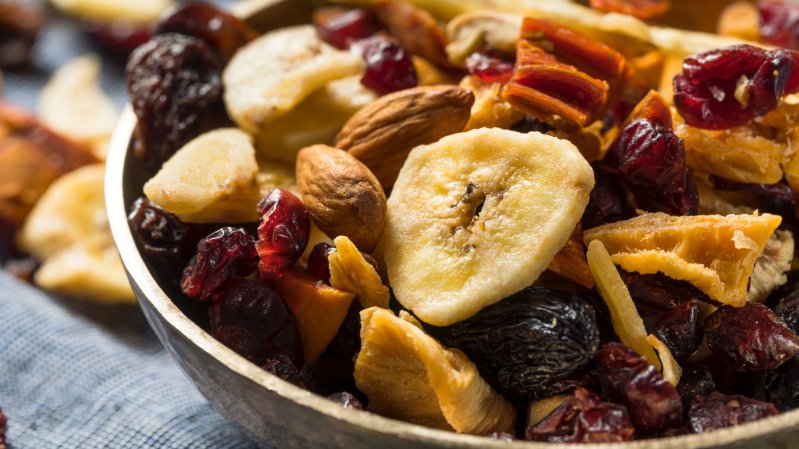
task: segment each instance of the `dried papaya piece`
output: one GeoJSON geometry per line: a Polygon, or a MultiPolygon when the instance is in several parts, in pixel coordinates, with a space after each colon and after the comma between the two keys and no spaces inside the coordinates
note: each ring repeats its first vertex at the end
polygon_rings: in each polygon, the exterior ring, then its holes
{"type": "Polygon", "coordinates": [[[752,274],[756,260],[763,251],[769,238],[781,222],[781,217],[769,214],[759,215],[731,215],[671,216],[660,212],[642,215],[631,219],[595,227],[584,232],[584,240],[586,245],[595,240],[601,241],[612,256],[613,262],[626,270],[647,274],[661,272],[672,278],[689,282],[718,302],[735,306],[742,306],[746,303],[748,281],[752,274]]]}

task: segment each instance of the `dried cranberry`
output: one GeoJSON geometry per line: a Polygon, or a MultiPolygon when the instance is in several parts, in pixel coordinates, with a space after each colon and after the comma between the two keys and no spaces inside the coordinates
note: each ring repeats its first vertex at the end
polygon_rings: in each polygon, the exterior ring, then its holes
{"type": "Polygon", "coordinates": [[[260,202],[258,206],[261,217],[261,223],[258,228],[259,239],[256,244],[257,251],[260,257],[259,268],[262,276],[267,278],[280,275],[292,267],[301,256],[307,245],[310,232],[310,218],[306,208],[302,201],[289,191],[282,189],[275,189],[260,202]]]}
{"type": "Polygon", "coordinates": [[[386,37],[378,35],[354,42],[353,47],[357,53],[361,54],[366,64],[366,70],[360,82],[368,88],[380,94],[385,94],[414,87],[418,84],[418,77],[410,55],[406,50],[386,37]]]}
{"type": "Polygon", "coordinates": [[[776,313],[795,334],[799,334],[799,290],[797,290],[782,299],[777,305],[775,309],[776,313]]]}
{"type": "Polygon", "coordinates": [[[798,54],[791,50],[779,49],[767,51],[750,45],[735,45],[690,56],[684,60],[683,73],[674,77],[674,101],[678,111],[689,125],[706,129],[725,129],[745,124],[754,118],[764,115],[774,109],[782,96],[796,91],[799,86],[799,71],[794,70],[798,54]]]}
{"type": "Polygon", "coordinates": [[[739,395],[725,395],[718,392],[714,392],[705,397],[699,396],[695,397],[689,411],[689,424],[694,433],[704,433],[757,420],[778,414],[778,410],[772,404],[752,399],[739,395]]]}
{"type": "Polygon", "coordinates": [[[196,255],[184,271],[181,282],[181,288],[184,294],[190,297],[206,300],[222,288],[227,281],[236,276],[246,277],[254,271],[257,267],[258,254],[255,247],[255,240],[248,232],[241,228],[225,227],[207,236],[198,243],[196,255]]]}
{"type": "Polygon", "coordinates": [[[145,255],[164,265],[183,264],[187,237],[187,228],[176,216],[155,205],[145,198],[139,198],[133,204],[128,219],[129,225],[133,234],[145,255]]]}
{"type": "Polygon", "coordinates": [[[488,49],[482,52],[475,52],[468,57],[465,62],[467,70],[473,75],[477,76],[483,83],[505,83],[509,81],[513,75],[514,63],[513,58],[491,49],[488,49]]]}
{"type": "Polygon", "coordinates": [[[255,280],[235,278],[229,281],[219,301],[213,304],[209,310],[211,334],[221,342],[249,360],[262,366],[266,361],[279,355],[284,355],[296,366],[303,366],[303,354],[299,332],[295,318],[288,309],[280,296],[270,288],[255,280]]]}
{"type": "Polygon", "coordinates": [[[616,175],[609,173],[602,164],[594,163],[593,166],[595,174],[595,186],[590,195],[589,203],[585,210],[582,220],[584,227],[587,229],[604,224],[618,221],[628,218],[632,215],[624,200],[626,194],[616,175]]]}
{"type": "Polygon", "coordinates": [[[698,192],[689,175],[683,141],[672,132],[647,119],[637,119],[622,130],[609,154],[608,163],[612,164],[614,158],[618,156],[618,164],[612,167],[617,170],[621,183],[636,199],[640,208],[652,211],[660,211],[676,215],[694,215],[698,213],[698,192]]]}
{"type": "Polygon", "coordinates": [[[240,19],[212,5],[204,3],[190,3],[176,9],[159,21],[155,27],[154,34],[159,35],[169,33],[178,33],[204,40],[217,54],[222,62],[230,60],[237,49],[257,37],[258,33],[247,24],[240,19]]]}
{"type": "Polygon", "coordinates": [[[380,27],[373,12],[363,9],[344,10],[336,8],[320,8],[313,13],[313,22],[320,38],[327,43],[339,49],[347,49],[355,41],[369,37],[379,31],[380,27]]]}
{"type": "Polygon", "coordinates": [[[527,440],[545,441],[553,443],[589,443],[629,441],[633,436],[634,428],[627,410],[624,406],[601,401],[598,395],[586,389],[577,389],[574,394],[536,425],[525,430],[527,440]]]}
{"type": "Polygon", "coordinates": [[[701,365],[692,364],[684,366],[680,381],[677,386],[677,390],[680,395],[686,415],[695,396],[705,396],[716,390],[716,385],[710,372],[707,368],[701,365]]]}
{"type": "Polygon", "coordinates": [[[344,391],[345,392],[340,392],[329,395],[327,398],[341,405],[342,407],[360,410],[365,409],[359,399],[352,394],[348,392],[344,391]]]}
{"type": "Polygon", "coordinates": [[[136,48],[145,43],[151,38],[151,32],[149,26],[121,21],[116,21],[111,23],[87,22],[83,23],[83,30],[86,35],[95,42],[97,46],[112,56],[127,58],[136,48]]]}
{"type": "Polygon", "coordinates": [[[330,279],[330,273],[328,257],[331,253],[335,251],[335,247],[325,242],[321,242],[314,246],[308,258],[307,269],[308,273],[329,283],[330,279]]]}
{"type": "Polygon", "coordinates": [[[658,313],[675,309],[694,300],[708,300],[704,294],[689,283],[671,278],[661,273],[649,274],[642,274],[635,272],[629,272],[621,270],[620,274],[628,288],[629,292],[637,307],[647,313],[654,311],[658,313]]]}
{"type": "Polygon", "coordinates": [[[724,362],[729,369],[740,371],[756,371],[776,368],[799,353],[799,339],[775,313],[762,304],[748,304],[738,308],[727,305],[721,307],[706,318],[706,332],[708,345],[714,355],[724,362]]]}
{"type": "Polygon", "coordinates": [[[785,363],[777,369],[762,372],[760,377],[755,384],[754,393],[754,398],[772,403],[781,411],[788,411],[799,407],[799,356],[795,356],[793,359],[785,363]]]}
{"type": "Polygon", "coordinates": [[[304,365],[298,368],[290,358],[282,354],[278,354],[268,360],[260,366],[268,372],[281,378],[295,385],[305,389],[311,389],[313,385],[310,373],[304,365]]]}
{"type": "Polygon", "coordinates": [[[691,301],[681,305],[674,309],[664,313],[660,318],[653,332],[669,349],[674,357],[679,360],[687,358],[697,350],[703,338],[703,322],[697,301],[691,301]]]}
{"type": "Polygon", "coordinates": [[[625,405],[629,411],[636,428],[649,433],[661,431],[679,426],[682,420],[683,405],[675,387],[663,378],[662,374],[642,357],[629,348],[619,343],[607,343],[597,353],[595,357],[598,375],[604,394],[615,402],[625,405]]]}
{"type": "Polygon", "coordinates": [[[757,6],[758,6],[760,27],[760,36],[763,42],[778,46],[795,49],[799,49],[799,4],[792,2],[788,2],[781,0],[759,0],[757,6]]]}
{"type": "Polygon", "coordinates": [[[220,77],[220,63],[208,45],[203,40],[175,33],[156,36],[135,50],[129,59],[126,70],[128,93],[137,118],[135,155],[150,169],[156,169],[184,144],[212,126],[216,110],[221,106],[222,88],[220,77]]]}

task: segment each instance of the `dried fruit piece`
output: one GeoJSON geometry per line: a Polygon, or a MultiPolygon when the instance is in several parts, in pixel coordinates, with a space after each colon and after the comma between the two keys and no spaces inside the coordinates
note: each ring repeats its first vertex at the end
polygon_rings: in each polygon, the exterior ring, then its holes
{"type": "Polygon", "coordinates": [[[775,308],[775,312],[793,332],[799,335],[799,290],[796,290],[780,300],[780,301],[775,308]]]}
{"type": "Polygon", "coordinates": [[[686,417],[692,401],[697,395],[702,396],[706,396],[716,390],[716,385],[710,372],[705,366],[693,364],[685,367],[677,388],[683,402],[686,417]]]}
{"type": "Polygon", "coordinates": [[[566,395],[558,395],[543,399],[532,401],[528,409],[527,420],[527,428],[533,427],[540,422],[566,401],[570,399],[570,396],[566,395]]]}
{"type": "Polygon", "coordinates": [[[348,392],[339,392],[327,396],[327,398],[337,403],[343,407],[353,409],[359,410],[363,410],[365,408],[360,401],[352,394],[348,392]]]}
{"type": "Polygon", "coordinates": [[[598,395],[588,390],[580,388],[576,391],[574,396],[569,398],[538,424],[525,430],[527,440],[544,441],[552,443],[596,443],[629,441],[632,437],[635,430],[625,407],[623,406],[602,401],[598,395]]]}
{"type": "Polygon", "coordinates": [[[788,411],[799,407],[799,365],[795,356],[793,359],[781,365],[778,369],[766,371],[761,374],[755,386],[754,393],[755,399],[766,401],[771,403],[781,411],[788,411]]]}
{"type": "Polygon", "coordinates": [[[506,54],[515,54],[517,41],[519,40],[519,32],[524,16],[491,10],[475,10],[458,15],[447,23],[446,33],[449,40],[446,50],[449,60],[453,65],[462,66],[468,57],[476,53],[482,52],[488,49],[493,49],[506,54]]]}
{"type": "Polygon", "coordinates": [[[221,298],[210,307],[209,311],[211,335],[233,350],[257,365],[262,365],[268,360],[282,355],[287,357],[294,366],[302,366],[303,358],[301,339],[295,318],[275,291],[257,281],[240,278],[234,278],[229,281],[221,298]]]}
{"type": "Polygon", "coordinates": [[[568,239],[581,216],[593,184],[593,173],[576,148],[567,141],[536,133],[523,134],[501,129],[479,129],[446,137],[434,144],[418,147],[412,151],[402,170],[388,202],[388,223],[381,243],[390,283],[399,302],[429,324],[448,325],[469,317],[481,309],[530,285],[549,264],[568,239]],[[531,240],[539,243],[531,248],[531,240]]]}
{"type": "Polygon", "coordinates": [[[275,189],[258,204],[258,211],[261,218],[261,222],[258,228],[258,240],[256,244],[256,248],[260,257],[259,268],[262,278],[275,278],[287,271],[297,262],[303,253],[308,243],[311,224],[307,210],[301,200],[287,190],[281,189],[275,189]]]}
{"type": "Polygon", "coordinates": [[[483,52],[475,52],[466,59],[465,63],[467,70],[478,78],[484,83],[507,83],[513,75],[514,63],[513,59],[495,50],[488,49],[483,52]]]}
{"type": "Polygon", "coordinates": [[[130,57],[126,68],[128,93],[135,113],[138,119],[135,133],[136,141],[135,153],[148,169],[156,169],[184,144],[212,126],[214,112],[220,104],[222,89],[220,78],[220,66],[218,60],[206,43],[198,39],[175,33],[170,33],[155,37],[135,50],[130,57]]]}
{"type": "Polygon", "coordinates": [[[258,169],[251,137],[236,128],[225,128],[204,133],[181,148],[165,163],[159,172],[144,185],[144,192],[151,201],[168,211],[178,215],[183,222],[208,223],[221,222],[225,223],[252,222],[258,219],[256,207],[260,194],[256,180],[258,169]]]}
{"type": "Polygon", "coordinates": [[[515,412],[512,406],[489,386],[480,376],[474,364],[462,353],[456,350],[448,350],[414,324],[394,316],[390,310],[373,307],[361,312],[362,328],[361,332],[362,348],[358,355],[355,367],[355,377],[357,388],[369,397],[368,410],[387,416],[440,429],[453,429],[457,432],[481,435],[493,432],[511,430],[515,419],[515,412]]]}
{"type": "Polygon", "coordinates": [[[481,128],[503,128],[507,129],[524,118],[524,113],[512,107],[510,103],[505,100],[502,94],[503,85],[498,83],[486,84],[480,81],[477,77],[467,76],[460,82],[459,87],[469,90],[474,96],[474,102],[471,108],[471,113],[467,123],[463,129],[465,131],[481,128]]]}
{"type": "Polygon", "coordinates": [[[776,0],[759,0],[757,3],[757,9],[759,14],[760,32],[760,36],[764,42],[782,47],[799,49],[799,7],[791,2],[776,0]]]}
{"type": "Polygon", "coordinates": [[[348,237],[360,250],[371,251],[376,247],[383,232],[386,219],[386,197],[380,183],[368,168],[348,152],[323,145],[317,145],[305,148],[298,153],[296,165],[297,185],[303,200],[314,223],[327,235],[348,237]]]}
{"type": "Polygon", "coordinates": [[[418,77],[410,55],[404,48],[385,36],[378,35],[357,41],[352,46],[353,53],[361,55],[365,63],[366,68],[361,81],[363,85],[381,95],[415,87],[418,83],[418,77]]]}
{"type": "Polygon", "coordinates": [[[341,50],[348,49],[353,42],[370,36],[379,31],[379,25],[373,11],[358,8],[349,10],[333,7],[324,7],[314,10],[313,15],[313,22],[320,38],[327,43],[341,50]]]}
{"type": "Polygon", "coordinates": [[[654,335],[650,334],[647,338],[647,342],[652,346],[661,362],[662,368],[661,372],[664,379],[674,386],[678,386],[679,383],[682,376],[682,369],[677,362],[671,353],[670,349],[654,335]]]}
{"type": "Polygon", "coordinates": [[[708,345],[711,351],[730,368],[739,371],[756,371],[776,368],[799,352],[799,339],[776,314],[762,304],[747,304],[742,307],[723,306],[706,318],[706,332],[708,345]]]}
{"type": "Polygon", "coordinates": [[[7,419],[5,415],[0,408],[0,449],[6,449],[6,441],[5,436],[6,438],[7,424],[7,419]]]}
{"type": "Polygon", "coordinates": [[[325,242],[320,242],[314,246],[308,257],[307,266],[306,268],[308,273],[329,284],[330,280],[329,255],[336,250],[334,246],[325,242]]]}
{"type": "Polygon", "coordinates": [[[350,239],[345,236],[339,236],[334,239],[336,251],[328,256],[330,275],[330,284],[336,288],[354,293],[358,298],[361,305],[365,308],[374,307],[388,308],[389,300],[389,290],[382,282],[376,267],[371,264],[358,249],[350,239]]]}
{"type": "Polygon", "coordinates": [[[397,39],[399,45],[411,53],[422,57],[443,67],[451,67],[445,49],[448,39],[436,20],[428,12],[405,1],[388,0],[377,3],[373,10],[378,19],[385,27],[391,35],[397,39]]]}
{"type": "Polygon", "coordinates": [[[135,23],[123,19],[110,22],[105,22],[87,21],[82,23],[82,30],[106,55],[124,60],[138,47],[144,44],[151,39],[152,35],[149,24],[135,23]]]}
{"type": "Polygon", "coordinates": [[[596,353],[597,372],[604,394],[614,401],[627,407],[636,429],[649,433],[659,432],[679,426],[682,422],[683,406],[679,394],[673,385],[664,379],[658,369],[628,347],[618,343],[607,343],[596,353]]]}
{"type": "Polygon", "coordinates": [[[770,403],[755,400],[739,395],[725,395],[718,392],[714,392],[704,397],[698,396],[693,399],[689,414],[689,423],[692,431],[696,433],[705,433],[723,428],[730,427],[761,419],[778,414],[778,410],[770,403]]]}
{"type": "Polygon", "coordinates": [[[717,32],[722,35],[735,37],[746,40],[752,41],[756,41],[760,40],[759,20],[759,14],[758,7],[750,2],[746,1],[735,1],[726,6],[721,12],[718,19],[717,32]]]}
{"type": "Polygon", "coordinates": [[[385,189],[391,189],[410,151],[417,146],[433,143],[445,136],[462,131],[469,118],[469,112],[474,100],[473,95],[461,88],[453,86],[421,86],[381,97],[359,111],[349,119],[336,138],[336,147],[348,151],[371,170],[385,189]]]}
{"type": "Polygon", "coordinates": [[[702,340],[704,333],[703,321],[700,313],[698,301],[694,300],[684,303],[662,314],[652,332],[670,351],[673,356],[681,360],[687,358],[697,350],[702,340]]]}
{"type": "Polygon", "coordinates": [[[587,288],[593,288],[595,284],[585,257],[585,248],[582,238],[582,225],[578,224],[567,242],[555,256],[549,265],[548,269],[561,276],[587,288]]]}
{"type": "Polygon", "coordinates": [[[312,366],[335,336],[346,316],[354,297],[351,293],[333,288],[323,282],[295,269],[286,273],[278,279],[273,280],[269,283],[282,298],[295,317],[302,340],[305,364],[312,366]]]}
{"type": "Polygon", "coordinates": [[[140,23],[151,23],[158,19],[160,15],[174,4],[174,0],[117,0],[113,1],[103,0],[51,0],[54,6],[66,14],[102,22],[110,22],[123,18],[130,21],[140,23]]]}
{"type": "Polygon", "coordinates": [[[196,255],[184,271],[180,284],[182,292],[189,297],[207,300],[220,290],[228,280],[234,277],[246,277],[257,269],[258,254],[255,247],[255,239],[242,228],[224,227],[204,238],[198,243],[196,255]]]}
{"type": "Polygon", "coordinates": [[[616,222],[632,216],[634,211],[631,210],[626,201],[626,192],[621,185],[616,175],[603,164],[599,163],[592,164],[595,175],[595,186],[590,195],[590,199],[583,216],[582,221],[585,230],[604,224],[616,222]]]}
{"type": "Polygon", "coordinates": [[[542,386],[567,377],[590,362],[599,345],[599,334],[592,306],[575,296],[542,288],[528,288],[482,310],[472,317],[444,329],[442,340],[445,344],[462,350],[479,368],[488,381],[507,397],[530,399],[539,395],[542,386]]]}
{"type": "Polygon", "coordinates": [[[671,2],[668,0],[590,0],[591,7],[604,12],[612,12],[630,15],[645,20],[657,18],[665,14],[671,8],[671,2]]]}
{"type": "Polygon", "coordinates": [[[597,227],[584,232],[584,242],[600,240],[612,255],[613,261],[627,271],[636,271],[643,274],[662,272],[672,278],[689,282],[718,302],[741,307],[746,301],[747,285],[757,258],[762,252],[769,237],[781,222],[781,217],[768,214],[758,215],[698,216],[674,217],[662,213],[646,214],[627,220],[597,227]]]}
{"type": "Polygon", "coordinates": [[[787,283],[788,279],[786,273],[790,271],[794,255],[794,240],[791,232],[786,230],[776,230],[767,242],[763,251],[756,261],[750,281],[749,291],[747,297],[747,302],[762,302],[777,288],[787,283]]]}
{"type": "Polygon", "coordinates": [[[145,198],[141,197],[136,200],[131,207],[131,211],[128,217],[128,222],[135,237],[145,255],[164,266],[173,266],[182,264],[186,251],[187,228],[176,216],[153,204],[145,198]]]}
{"type": "Polygon", "coordinates": [[[39,4],[25,3],[13,0],[5,0],[0,3],[0,52],[0,65],[3,69],[16,68],[29,63],[34,45],[44,22],[43,12],[39,4]]]}
{"type": "Polygon", "coordinates": [[[279,354],[266,360],[261,366],[265,370],[270,373],[301,388],[308,390],[313,389],[313,380],[310,372],[306,366],[297,365],[286,356],[282,354],[279,354]]]}

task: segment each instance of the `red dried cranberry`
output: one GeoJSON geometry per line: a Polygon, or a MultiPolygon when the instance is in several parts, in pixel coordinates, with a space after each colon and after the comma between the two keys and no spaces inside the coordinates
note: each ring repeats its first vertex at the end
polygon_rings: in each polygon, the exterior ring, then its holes
{"type": "Polygon", "coordinates": [[[704,327],[699,308],[699,303],[695,300],[683,304],[674,309],[664,313],[660,318],[653,332],[669,349],[674,357],[679,360],[684,360],[697,350],[702,340],[704,327]]]}
{"type": "Polygon", "coordinates": [[[504,83],[509,82],[513,74],[514,64],[513,58],[492,49],[488,49],[482,52],[475,52],[468,57],[465,62],[467,70],[473,75],[477,76],[483,83],[504,83]]]}
{"type": "Polygon", "coordinates": [[[185,263],[184,258],[187,236],[187,228],[176,216],[155,205],[145,198],[139,198],[133,204],[128,218],[128,222],[134,236],[145,255],[166,266],[185,263]]]}
{"type": "Polygon", "coordinates": [[[682,367],[683,371],[676,389],[680,395],[684,407],[684,411],[686,415],[691,405],[692,401],[697,395],[701,396],[705,396],[716,390],[716,385],[709,370],[705,367],[701,365],[690,364],[682,367]]]}
{"type": "Polygon", "coordinates": [[[657,313],[675,309],[693,300],[710,300],[704,294],[689,283],[671,278],[661,273],[649,274],[642,274],[635,272],[629,272],[621,270],[620,275],[627,286],[631,296],[638,308],[642,310],[644,314],[657,313]]]}
{"type": "Polygon", "coordinates": [[[120,21],[116,21],[111,23],[103,23],[85,22],[83,26],[84,32],[104,51],[113,56],[122,57],[126,57],[138,47],[148,41],[151,37],[151,32],[149,27],[139,24],[120,21]]]}
{"type": "Polygon", "coordinates": [[[240,19],[212,5],[205,3],[190,3],[176,9],[159,21],[155,27],[154,34],[159,35],[169,33],[178,33],[203,40],[216,52],[222,62],[230,60],[237,49],[257,37],[258,33],[247,24],[240,19]]]}
{"type": "Polygon", "coordinates": [[[359,399],[352,394],[348,392],[344,391],[345,392],[340,392],[329,395],[328,399],[337,403],[341,405],[342,407],[360,410],[365,409],[359,399]]]}
{"type": "Polygon", "coordinates": [[[380,94],[385,94],[414,87],[418,84],[417,74],[409,53],[400,46],[386,37],[378,35],[354,42],[352,46],[364,59],[366,67],[361,83],[368,88],[380,94]]]}
{"type": "Polygon", "coordinates": [[[255,240],[248,232],[241,228],[225,227],[207,236],[198,243],[196,255],[184,271],[181,282],[181,289],[187,296],[204,300],[208,299],[223,287],[226,282],[233,277],[238,276],[245,277],[252,273],[257,267],[258,254],[255,247],[255,240]]]}
{"type": "Polygon", "coordinates": [[[633,211],[629,210],[624,199],[626,194],[616,175],[609,173],[607,169],[601,164],[596,163],[592,164],[595,174],[595,186],[590,195],[589,203],[585,210],[582,220],[584,228],[587,229],[604,224],[619,221],[631,217],[633,211]]]}
{"type": "Polygon", "coordinates": [[[308,258],[307,269],[308,273],[324,281],[329,284],[330,280],[330,273],[328,257],[331,253],[335,251],[335,247],[325,242],[321,242],[314,246],[308,258]]]}
{"type": "Polygon", "coordinates": [[[739,395],[726,395],[718,392],[714,392],[704,397],[700,396],[694,397],[689,413],[689,424],[694,433],[704,433],[757,420],[778,414],[778,410],[772,404],[752,399],[739,395]]]}
{"type": "MultiPolygon", "coordinates": [[[[678,138],[673,132],[647,119],[637,119],[622,130],[609,155],[618,158],[618,165],[612,167],[617,170],[622,185],[636,198],[639,208],[654,211],[660,211],[676,215],[694,215],[698,213],[698,193],[688,173],[685,152],[682,139],[678,138]]],[[[608,159],[608,163],[612,163],[612,159],[608,159]]]]}
{"type": "Polygon", "coordinates": [[[607,343],[597,353],[595,358],[599,380],[604,394],[615,402],[625,405],[630,412],[631,418],[637,429],[650,433],[662,431],[679,426],[683,417],[683,405],[675,387],[663,378],[661,373],[641,356],[621,343],[607,343]]]}
{"type": "Polygon", "coordinates": [[[782,96],[796,91],[799,86],[799,71],[794,70],[799,54],[791,50],[780,49],[767,51],[750,45],[736,45],[690,56],[684,60],[683,73],[674,78],[674,101],[678,111],[689,125],[706,129],[725,129],[745,124],[754,118],[764,115],[774,109],[782,96]]]}
{"type": "Polygon", "coordinates": [[[776,368],[799,353],[799,339],[776,314],[762,304],[747,304],[738,308],[727,305],[721,307],[706,318],[706,332],[708,345],[712,352],[730,369],[740,371],[756,371],[776,368]]]}
{"type": "Polygon", "coordinates": [[[775,308],[775,312],[795,334],[799,334],[799,290],[797,290],[787,296],[780,301],[775,308]]]}
{"type": "Polygon", "coordinates": [[[369,37],[379,31],[380,27],[373,12],[363,9],[342,10],[337,8],[320,8],[313,13],[313,22],[320,39],[333,46],[340,49],[348,49],[352,42],[369,37]]]}
{"type": "Polygon", "coordinates": [[[601,401],[598,395],[586,389],[577,389],[575,393],[540,422],[526,430],[526,436],[527,440],[545,441],[553,443],[589,443],[629,441],[633,436],[634,428],[627,410],[624,406],[601,401]]]}
{"type": "Polygon", "coordinates": [[[2,0],[0,4],[0,65],[3,69],[16,68],[29,64],[38,35],[45,22],[42,6],[39,2],[2,0]]]}
{"type": "Polygon", "coordinates": [[[799,4],[792,2],[788,2],[781,0],[759,0],[757,6],[758,6],[760,27],[760,34],[762,41],[774,45],[788,48],[799,49],[799,4]]]}
{"type": "Polygon", "coordinates": [[[259,239],[256,244],[257,251],[260,257],[259,267],[262,277],[268,278],[280,275],[291,268],[299,259],[307,245],[310,232],[310,218],[306,208],[302,201],[289,191],[282,189],[275,189],[259,203],[258,207],[262,222],[258,228],[259,239]]]}
{"type": "Polygon", "coordinates": [[[279,354],[266,360],[261,366],[264,370],[285,380],[295,385],[305,389],[311,389],[313,386],[312,379],[309,371],[305,365],[298,366],[288,357],[282,354],[279,354]]]}
{"type": "Polygon", "coordinates": [[[781,411],[788,411],[794,409],[799,408],[799,355],[790,360],[775,370],[770,370],[762,372],[760,377],[755,384],[754,395],[756,399],[772,403],[781,411]]]}
{"type": "Polygon", "coordinates": [[[299,331],[294,317],[280,296],[270,288],[255,280],[240,278],[233,278],[227,284],[220,299],[209,308],[210,333],[221,342],[252,362],[261,365],[280,355],[286,356],[295,366],[303,366],[303,353],[299,331]]]}

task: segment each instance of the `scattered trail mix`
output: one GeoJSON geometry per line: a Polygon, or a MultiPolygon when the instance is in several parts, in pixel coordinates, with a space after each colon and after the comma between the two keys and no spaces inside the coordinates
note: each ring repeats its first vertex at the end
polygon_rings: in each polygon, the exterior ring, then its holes
{"type": "MultiPolygon", "coordinates": [[[[531,10],[478,11],[425,9],[400,1],[381,1],[362,8],[328,7],[313,12],[313,24],[279,29],[260,36],[232,16],[205,5],[187,5],[161,20],[152,39],[133,52],[128,64],[130,94],[139,122],[136,134],[138,163],[151,177],[128,217],[141,250],[181,308],[207,314],[210,335],[269,372],[352,410],[366,410],[413,423],[506,441],[521,439],[565,443],[618,442],[711,431],[764,418],[799,407],[799,298],[793,234],[799,225],[799,134],[798,6],[769,0],[725,12],[720,19],[723,32],[753,41],[720,47],[709,35],[691,56],[662,41],[622,39],[531,10]],[[783,47],[760,48],[758,40],[783,47]]],[[[666,14],[671,2],[656,0],[595,0],[592,8],[649,19],[666,14]]],[[[574,5],[583,17],[602,13],[574,5]]]]}

